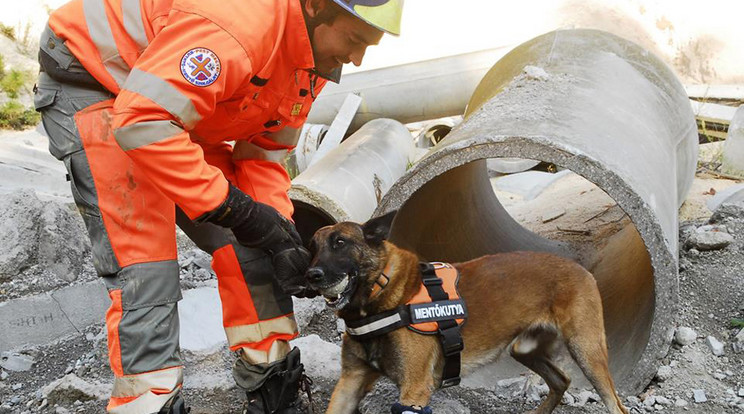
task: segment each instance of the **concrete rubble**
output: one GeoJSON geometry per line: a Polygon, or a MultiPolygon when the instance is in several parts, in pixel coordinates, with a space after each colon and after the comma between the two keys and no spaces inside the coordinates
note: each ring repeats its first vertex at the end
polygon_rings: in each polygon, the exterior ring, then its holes
{"type": "Polygon", "coordinates": [[[724,248],[733,242],[733,236],[728,233],[728,229],[724,226],[716,225],[705,225],[696,229],[690,236],[685,243],[686,247],[691,249],[693,248],[699,251],[716,250],[724,248]]]}
{"type": "Polygon", "coordinates": [[[73,282],[84,268],[80,258],[86,256],[90,251],[90,246],[79,214],[61,203],[40,200],[32,190],[20,190],[0,199],[0,246],[4,246],[0,253],[0,282],[8,282],[18,274],[35,267],[51,273],[57,278],[65,282],[73,282]]]}
{"type": "Polygon", "coordinates": [[[108,398],[110,391],[108,385],[90,383],[80,378],[72,372],[60,379],[53,382],[41,389],[42,397],[52,404],[74,403],[76,401],[103,400],[108,398]]]}
{"type": "Polygon", "coordinates": [[[9,371],[28,371],[33,366],[34,362],[33,358],[29,356],[21,354],[8,352],[3,352],[0,356],[0,367],[9,371]]]}
{"type": "Polygon", "coordinates": [[[712,353],[716,356],[723,356],[725,353],[724,348],[724,344],[719,341],[714,337],[713,336],[709,336],[706,338],[706,342],[712,353]]]}

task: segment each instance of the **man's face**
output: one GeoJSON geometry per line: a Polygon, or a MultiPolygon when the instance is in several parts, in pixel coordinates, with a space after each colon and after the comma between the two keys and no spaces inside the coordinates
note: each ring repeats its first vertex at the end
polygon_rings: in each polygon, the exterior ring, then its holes
{"type": "Polygon", "coordinates": [[[360,19],[346,12],[342,12],[330,23],[322,24],[316,27],[312,40],[313,53],[315,62],[315,68],[320,74],[327,75],[343,64],[350,62],[357,66],[361,65],[366,49],[369,45],[377,45],[383,35],[383,32],[367,24],[360,19]]]}

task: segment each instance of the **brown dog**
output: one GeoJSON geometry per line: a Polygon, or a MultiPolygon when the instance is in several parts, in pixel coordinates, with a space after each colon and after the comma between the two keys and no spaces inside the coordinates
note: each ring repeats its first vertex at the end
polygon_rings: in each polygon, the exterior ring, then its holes
{"type": "MultiPolygon", "coordinates": [[[[600,296],[593,276],[581,266],[569,260],[551,254],[532,252],[515,252],[486,256],[453,266],[460,272],[459,291],[467,306],[469,317],[461,330],[464,346],[462,353],[462,370],[465,374],[484,364],[495,361],[505,348],[517,360],[541,376],[551,390],[536,412],[543,414],[553,412],[571,381],[553,362],[553,352],[560,341],[564,343],[573,358],[596,389],[610,412],[614,414],[628,413],[616,392],[609,370],[600,296]]],[[[348,222],[322,228],[315,233],[310,245],[314,258],[306,275],[310,285],[324,295],[329,306],[336,308],[338,316],[349,322],[390,310],[406,303],[419,290],[421,283],[417,256],[386,241],[394,212],[361,225],[348,222]],[[387,265],[389,281],[381,290],[373,288],[387,265]]],[[[369,392],[381,374],[395,381],[401,391],[399,406],[405,409],[393,412],[427,413],[430,396],[441,382],[443,363],[442,348],[436,335],[424,335],[402,328],[362,343],[345,333],[343,340],[341,377],[334,390],[327,412],[332,414],[355,413],[360,400],[369,392]]]]}

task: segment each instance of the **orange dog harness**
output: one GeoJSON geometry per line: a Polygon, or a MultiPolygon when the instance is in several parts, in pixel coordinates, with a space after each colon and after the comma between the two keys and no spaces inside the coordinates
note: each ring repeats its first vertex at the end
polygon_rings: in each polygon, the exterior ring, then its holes
{"type": "Polygon", "coordinates": [[[449,264],[437,262],[433,263],[420,262],[419,267],[422,280],[422,286],[409,302],[392,310],[354,321],[346,321],[348,334],[358,340],[363,341],[383,335],[399,328],[404,327],[421,334],[438,334],[445,359],[441,387],[443,388],[460,384],[460,353],[464,348],[460,328],[467,318],[467,308],[457,289],[459,275],[456,269],[449,264]]]}

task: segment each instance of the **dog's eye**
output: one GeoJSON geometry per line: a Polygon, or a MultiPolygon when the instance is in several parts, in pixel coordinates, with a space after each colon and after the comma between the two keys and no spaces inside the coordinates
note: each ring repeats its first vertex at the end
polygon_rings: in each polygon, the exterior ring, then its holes
{"type": "Polygon", "coordinates": [[[332,248],[334,249],[338,249],[344,246],[345,242],[345,240],[341,238],[337,238],[333,243],[332,248]]]}

